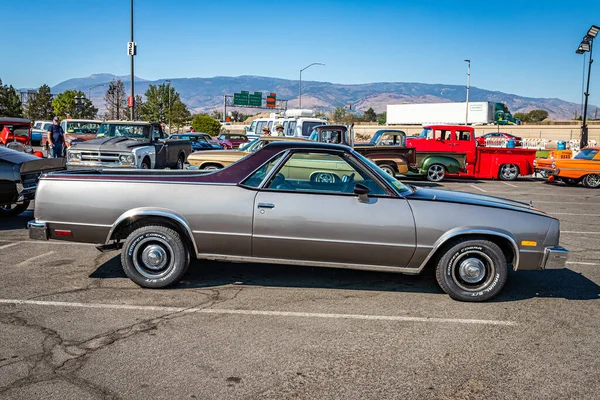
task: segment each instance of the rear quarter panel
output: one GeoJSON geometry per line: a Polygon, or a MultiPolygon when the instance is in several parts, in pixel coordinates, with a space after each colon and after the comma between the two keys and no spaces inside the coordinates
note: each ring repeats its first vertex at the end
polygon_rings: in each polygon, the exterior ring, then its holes
{"type": "Polygon", "coordinates": [[[43,178],[37,190],[35,208],[35,219],[39,222],[47,222],[50,229],[50,237],[54,239],[66,239],[53,235],[53,229],[70,229],[73,233],[72,238],[65,238],[75,241],[104,244],[110,229],[117,219],[127,211],[144,208],[176,213],[182,216],[192,230],[199,252],[250,256],[253,203],[256,192],[233,185],[186,183],[172,183],[62,179],[53,179],[43,178]]]}

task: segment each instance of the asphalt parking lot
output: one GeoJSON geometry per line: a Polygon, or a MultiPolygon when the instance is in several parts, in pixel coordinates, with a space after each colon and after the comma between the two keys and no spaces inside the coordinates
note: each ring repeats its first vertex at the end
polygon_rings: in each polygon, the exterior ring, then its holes
{"type": "Polygon", "coordinates": [[[169,290],[141,290],[122,273],[117,252],[100,253],[91,245],[29,241],[25,225],[33,216],[33,211],[0,222],[0,398],[21,399],[48,398],[75,399],[101,398],[154,399],[385,399],[484,399],[499,398],[588,399],[600,397],[600,341],[600,190],[551,185],[535,179],[523,179],[515,182],[479,181],[454,181],[437,185],[415,180],[410,183],[496,196],[527,202],[561,219],[561,244],[572,252],[567,270],[512,272],[502,294],[488,303],[461,303],[452,300],[439,289],[431,273],[417,277],[373,272],[270,265],[257,265],[194,261],[183,283],[169,290]]]}

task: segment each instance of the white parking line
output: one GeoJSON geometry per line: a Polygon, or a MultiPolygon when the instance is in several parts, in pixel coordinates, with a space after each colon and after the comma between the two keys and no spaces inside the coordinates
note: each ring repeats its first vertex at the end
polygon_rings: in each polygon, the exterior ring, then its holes
{"type": "Polygon", "coordinates": [[[591,234],[595,235],[600,234],[600,230],[599,232],[592,232],[574,231],[565,231],[561,230],[561,235],[562,233],[569,234],[579,234],[586,235],[591,234]]]}
{"type": "Polygon", "coordinates": [[[217,314],[251,315],[256,316],[288,317],[338,319],[367,320],[398,322],[422,322],[491,325],[514,326],[518,324],[513,321],[470,319],[460,319],[425,317],[393,316],[379,315],[351,314],[334,314],[280,311],[225,309],[193,308],[129,305],[93,303],[63,302],[9,299],[0,299],[0,304],[29,305],[82,308],[103,309],[131,310],[142,311],[157,311],[169,313],[194,313],[217,314]]]}
{"type": "Polygon", "coordinates": [[[18,245],[19,244],[21,243],[19,242],[15,243],[11,243],[6,245],[0,246],[0,250],[14,246],[18,245]]]}
{"type": "Polygon", "coordinates": [[[595,214],[577,213],[569,213],[553,212],[549,212],[549,214],[554,215],[558,215],[577,216],[583,216],[596,217],[600,217],[600,214],[595,214]]]}
{"type": "Polygon", "coordinates": [[[514,188],[518,188],[518,186],[502,181],[500,182],[506,185],[514,188]]]}
{"type": "Polygon", "coordinates": [[[566,264],[577,265],[583,265],[596,266],[600,265],[600,263],[581,262],[575,262],[567,261],[566,264]]]}
{"type": "Polygon", "coordinates": [[[44,253],[40,255],[32,257],[15,265],[18,266],[16,267],[24,265],[36,260],[50,255],[56,253],[53,251],[49,251],[51,252],[44,253]]]}
{"type": "Polygon", "coordinates": [[[480,188],[474,185],[467,185],[478,190],[482,192],[487,192],[489,191],[480,188]]]}

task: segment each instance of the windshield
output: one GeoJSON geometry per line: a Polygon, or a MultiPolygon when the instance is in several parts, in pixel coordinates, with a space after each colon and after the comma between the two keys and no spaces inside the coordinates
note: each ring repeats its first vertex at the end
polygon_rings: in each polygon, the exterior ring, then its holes
{"type": "Polygon", "coordinates": [[[43,129],[44,131],[48,131],[52,125],[52,123],[47,123],[43,125],[43,129]]]}
{"type": "Polygon", "coordinates": [[[88,122],[66,121],[66,133],[71,134],[96,134],[101,124],[100,122],[88,122]]]}
{"type": "Polygon", "coordinates": [[[244,145],[239,147],[238,150],[246,152],[254,152],[259,149],[263,147],[268,143],[267,141],[263,140],[254,140],[244,145]]]}
{"type": "Polygon", "coordinates": [[[149,139],[149,126],[129,124],[123,123],[125,124],[102,124],[99,128],[96,136],[97,138],[104,137],[126,137],[136,139],[149,139]]]}
{"type": "Polygon", "coordinates": [[[419,134],[419,138],[425,138],[423,139],[431,138],[429,139],[433,138],[433,130],[430,128],[426,128],[419,134]]]}
{"type": "Polygon", "coordinates": [[[7,125],[0,124],[0,132],[7,128],[11,135],[18,136],[23,136],[28,137],[29,135],[29,126],[27,125],[19,125],[5,124],[7,125]]]}
{"type": "Polygon", "coordinates": [[[373,169],[377,171],[378,175],[382,178],[397,190],[399,194],[410,190],[409,188],[393,177],[381,169],[374,163],[369,159],[355,152],[354,151],[354,155],[362,161],[367,164],[373,169]]]}
{"type": "Polygon", "coordinates": [[[579,152],[574,158],[574,159],[585,160],[593,160],[596,155],[598,154],[599,150],[595,149],[584,149],[579,152]]]}

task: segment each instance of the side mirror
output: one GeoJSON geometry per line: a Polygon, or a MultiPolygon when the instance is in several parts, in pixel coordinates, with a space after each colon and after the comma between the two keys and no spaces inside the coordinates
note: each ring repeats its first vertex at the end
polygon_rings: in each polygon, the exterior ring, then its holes
{"type": "Polygon", "coordinates": [[[358,195],[358,198],[359,202],[368,202],[368,194],[371,190],[369,188],[361,184],[356,183],[354,187],[354,194],[358,195]]]}

